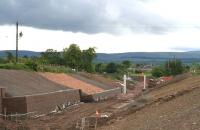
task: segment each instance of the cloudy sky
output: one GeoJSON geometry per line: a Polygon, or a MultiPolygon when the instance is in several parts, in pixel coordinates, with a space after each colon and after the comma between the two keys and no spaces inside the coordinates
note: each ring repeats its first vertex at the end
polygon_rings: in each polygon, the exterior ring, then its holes
{"type": "Polygon", "coordinates": [[[8,50],[15,49],[15,24],[18,19],[20,25],[18,30],[23,32],[24,36],[19,39],[19,49],[21,50],[44,51],[50,47],[59,51],[73,43],[78,44],[83,49],[90,47],[96,47],[97,52],[115,53],[118,52],[139,52],[143,51],[147,52],[160,51],[195,51],[200,50],[200,7],[200,0],[0,0],[0,50],[8,50]]]}

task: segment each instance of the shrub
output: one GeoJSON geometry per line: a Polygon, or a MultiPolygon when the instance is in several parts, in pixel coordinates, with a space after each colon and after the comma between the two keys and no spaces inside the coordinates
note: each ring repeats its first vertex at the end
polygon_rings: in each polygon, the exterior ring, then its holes
{"type": "Polygon", "coordinates": [[[116,64],[112,62],[110,63],[106,66],[106,72],[109,73],[116,73],[117,71],[117,64],[116,64]]]}
{"type": "Polygon", "coordinates": [[[72,69],[64,66],[55,66],[45,65],[41,65],[39,66],[38,67],[38,71],[46,72],[61,73],[72,73],[73,72],[72,69]]]}
{"type": "Polygon", "coordinates": [[[167,76],[173,75],[174,76],[180,74],[182,74],[184,71],[184,66],[183,66],[181,61],[176,59],[171,60],[167,61],[166,61],[164,65],[162,65],[159,67],[157,67],[153,68],[152,72],[152,76],[156,77],[167,76]]]}
{"type": "Polygon", "coordinates": [[[164,75],[165,75],[165,70],[161,67],[157,67],[153,68],[152,72],[152,76],[156,77],[160,77],[164,75]]]}
{"type": "Polygon", "coordinates": [[[38,70],[38,66],[37,63],[36,63],[32,61],[29,61],[24,64],[30,69],[34,71],[37,71],[38,70]]]}
{"type": "Polygon", "coordinates": [[[28,68],[25,64],[18,64],[9,63],[5,64],[0,64],[0,69],[9,69],[22,70],[29,70],[29,66],[28,68]]]}

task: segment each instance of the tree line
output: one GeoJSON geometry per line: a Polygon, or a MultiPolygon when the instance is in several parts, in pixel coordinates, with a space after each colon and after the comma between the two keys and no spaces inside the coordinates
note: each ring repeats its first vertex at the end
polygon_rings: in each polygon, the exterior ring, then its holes
{"type": "Polygon", "coordinates": [[[92,72],[94,71],[94,67],[92,62],[93,60],[96,56],[96,52],[94,47],[91,47],[85,50],[81,50],[79,46],[75,44],[71,44],[68,48],[64,48],[62,52],[58,52],[57,50],[52,49],[48,49],[44,52],[41,53],[40,62],[43,64],[49,64],[62,65],[67,66],[73,69],[80,70],[84,70],[88,72],[92,72]]]}
{"type": "MultiPolygon", "coordinates": [[[[11,63],[15,63],[15,58],[11,52],[6,52],[6,58],[2,59],[1,57],[0,60],[0,64],[1,62],[0,68],[19,68],[26,69],[27,67],[35,71],[39,71],[41,70],[48,71],[48,68],[44,69],[44,66],[43,68],[39,68],[38,66],[43,65],[55,65],[51,68],[53,69],[57,68],[55,66],[62,66],[61,71],[67,68],[70,70],[71,69],[78,71],[84,71],[92,73],[94,72],[99,73],[105,73],[109,74],[122,75],[126,73],[136,73],[137,67],[138,69],[137,64],[134,64],[130,61],[126,60],[118,63],[114,62],[106,63],[95,63],[94,60],[96,56],[96,52],[94,47],[89,47],[88,49],[82,50],[80,48],[77,44],[71,44],[70,46],[63,49],[64,50],[59,52],[59,51],[52,49],[47,49],[44,53],[43,51],[39,57],[29,57],[25,56],[19,58],[19,64],[15,65],[9,64],[11,63]],[[1,65],[5,63],[10,65],[1,65]]],[[[167,61],[163,64],[158,66],[154,66],[152,71],[151,72],[152,76],[157,77],[159,77],[167,75],[175,75],[180,74],[189,69],[182,64],[181,60],[176,59],[172,59],[167,61]]]]}
{"type": "Polygon", "coordinates": [[[173,75],[173,76],[183,73],[184,71],[188,71],[189,70],[189,66],[184,66],[181,61],[182,60],[176,59],[172,59],[165,62],[165,63],[159,66],[153,68],[152,73],[153,76],[156,77],[166,76],[173,75]]]}

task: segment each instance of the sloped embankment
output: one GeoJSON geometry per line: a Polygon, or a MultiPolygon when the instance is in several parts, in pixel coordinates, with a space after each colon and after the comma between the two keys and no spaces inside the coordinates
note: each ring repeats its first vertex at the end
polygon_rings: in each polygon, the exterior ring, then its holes
{"type": "Polygon", "coordinates": [[[59,84],[65,86],[75,89],[81,89],[84,93],[88,94],[92,94],[100,92],[102,92],[105,90],[101,88],[92,84],[90,84],[86,82],[84,82],[78,79],[66,74],[62,73],[58,74],[52,73],[45,72],[47,73],[38,73],[45,78],[47,78],[47,79],[59,84]]]}
{"type": "Polygon", "coordinates": [[[185,130],[190,130],[194,129],[196,130],[200,128],[200,100],[199,101],[200,95],[200,76],[192,76],[188,78],[179,82],[168,85],[158,89],[156,89],[142,96],[143,101],[147,104],[139,108],[134,109],[134,107],[130,108],[129,112],[125,112],[120,114],[121,117],[123,117],[122,119],[117,121],[113,118],[113,123],[98,129],[99,130],[124,130],[122,129],[130,130],[134,129],[147,130],[145,129],[152,130],[159,130],[157,129],[167,130],[171,129],[174,130],[178,129],[185,130]]]}
{"type": "Polygon", "coordinates": [[[19,96],[30,95],[35,94],[52,92],[56,91],[69,89],[69,87],[61,85],[57,83],[51,81],[47,79],[35,72],[31,72],[20,70],[8,70],[0,69],[0,87],[5,88],[6,90],[7,95],[12,96],[19,96]]]}

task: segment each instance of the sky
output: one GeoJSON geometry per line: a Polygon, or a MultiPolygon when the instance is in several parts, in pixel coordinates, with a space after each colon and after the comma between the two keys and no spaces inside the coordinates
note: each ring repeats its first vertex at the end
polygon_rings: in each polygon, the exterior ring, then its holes
{"type": "Polygon", "coordinates": [[[27,0],[0,0],[0,50],[15,50],[16,21],[19,21],[19,31],[23,31],[23,37],[19,38],[19,50],[44,51],[50,48],[61,51],[73,43],[79,45],[81,49],[86,49],[90,47],[96,47],[96,51],[102,53],[142,52],[165,52],[174,51],[178,52],[187,51],[200,51],[200,7],[199,9],[200,1],[198,0],[27,0]]]}

